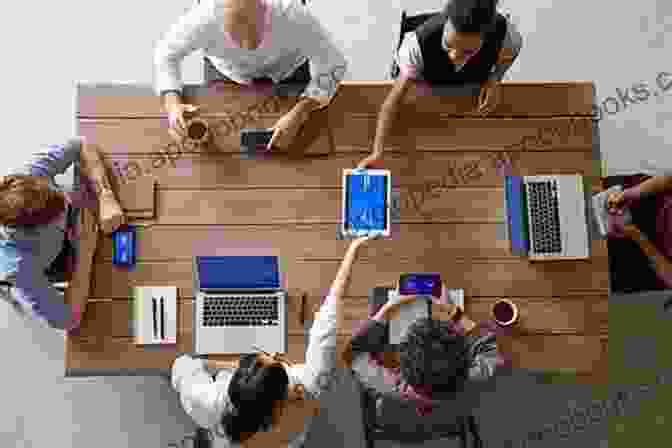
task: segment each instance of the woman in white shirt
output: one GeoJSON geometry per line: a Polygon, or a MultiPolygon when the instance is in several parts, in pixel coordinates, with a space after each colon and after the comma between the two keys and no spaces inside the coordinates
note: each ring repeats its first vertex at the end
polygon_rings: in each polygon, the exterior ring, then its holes
{"type": "Polygon", "coordinates": [[[284,148],[289,146],[312,111],[325,107],[330,103],[347,68],[347,63],[342,53],[334,44],[328,32],[299,0],[202,0],[175,23],[156,47],[154,55],[156,93],[163,97],[171,128],[181,136],[185,135],[184,113],[194,113],[198,108],[181,102],[182,85],[179,64],[189,53],[202,48],[209,61],[223,77],[244,85],[251,85],[256,81],[265,79],[277,84],[287,80],[297,79],[296,73],[309,71],[310,80],[295,106],[275,123],[273,137],[269,146],[284,148]]]}
{"type": "Polygon", "coordinates": [[[313,417],[319,412],[320,398],[334,385],[342,350],[337,347],[337,330],[343,321],[342,300],[353,263],[360,245],[373,237],[361,237],[351,243],[329,292],[316,316],[310,332],[305,364],[294,364],[278,354],[255,353],[242,356],[239,363],[194,359],[186,355],[177,358],[172,367],[172,385],[180,395],[180,399],[185,410],[201,427],[210,429],[216,440],[226,442],[228,446],[239,444],[246,447],[274,447],[283,446],[294,448],[303,446],[313,417]],[[213,377],[206,371],[206,367],[221,370],[213,377]]]}

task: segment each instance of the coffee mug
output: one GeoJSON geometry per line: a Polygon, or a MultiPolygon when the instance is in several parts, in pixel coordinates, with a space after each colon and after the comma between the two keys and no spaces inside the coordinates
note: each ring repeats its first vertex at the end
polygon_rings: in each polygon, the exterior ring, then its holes
{"type": "Polygon", "coordinates": [[[205,143],[209,138],[209,127],[206,121],[199,118],[195,118],[188,121],[187,124],[186,135],[187,139],[192,141],[196,143],[205,143]]]}
{"type": "Polygon", "coordinates": [[[498,325],[503,326],[509,326],[514,324],[518,320],[519,314],[517,306],[511,301],[507,299],[499,299],[494,305],[492,309],[492,313],[495,321],[498,325]]]}

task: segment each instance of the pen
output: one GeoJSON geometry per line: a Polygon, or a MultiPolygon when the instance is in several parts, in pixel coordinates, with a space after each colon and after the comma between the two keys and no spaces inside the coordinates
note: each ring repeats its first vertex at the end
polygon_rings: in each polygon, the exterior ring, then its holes
{"type": "Polygon", "coordinates": [[[161,313],[161,339],[164,340],[165,338],[165,318],[164,303],[164,299],[165,298],[161,297],[160,307],[161,313]]]}
{"type": "Polygon", "coordinates": [[[157,336],[157,307],[156,300],[153,296],[152,300],[153,318],[153,330],[154,338],[158,337],[157,336]]]}

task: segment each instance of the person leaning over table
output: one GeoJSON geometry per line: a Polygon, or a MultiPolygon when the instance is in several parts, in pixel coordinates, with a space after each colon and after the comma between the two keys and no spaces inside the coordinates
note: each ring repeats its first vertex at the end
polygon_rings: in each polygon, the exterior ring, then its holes
{"type": "Polygon", "coordinates": [[[182,85],[179,64],[187,55],[198,49],[203,49],[208,59],[223,76],[239,84],[252,85],[256,81],[270,78],[273,83],[280,84],[308,82],[294,107],[276,122],[269,147],[287,148],[313,111],[327,106],[334,96],[347,68],[346,60],[325,29],[305,5],[298,0],[202,0],[175,23],[155,48],[154,59],[157,93],[163,97],[171,128],[179,136],[185,136],[185,112],[194,113],[199,109],[193,105],[181,103],[182,85]]]}
{"type": "Polygon", "coordinates": [[[172,365],[172,386],[179,394],[182,406],[200,427],[210,429],[215,440],[222,440],[229,444],[248,447],[287,446],[293,448],[303,446],[313,417],[319,412],[319,400],[333,387],[338,367],[337,330],[342,320],[342,303],[351,269],[360,246],[373,237],[360,237],[350,244],[328,295],[322,304],[310,332],[305,364],[294,364],[278,354],[257,353],[241,356],[240,362],[229,362],[195,359],[188,355],[179,356],[172,365]],[[206,369],[220,370],[213,378],[206,369]]]}
{"type": "Polygon", "coordinates": [[[50,282],[46,273],[67,242],[78,246],[77,260],[91,259],[98,241],[98,225],[106,233],[111,233],[126,221],[123,212],[110,186],[98,147],[77,136],[63,144],[48,145],[38,152],[21,168],[0,179],[0,278],[12,285],[9,296],[3,296],[17,311],[36,318],[56,329],[71,330],[80,326],[89,292],[91,267],[83,262],[75,271],[64,296],[50,282]],[[64,173],[75,162],[80,162],[76,172],[76,186],[80,170],[83,175],[79,191],[67,193],[55,183],[54,176],[64,173]],[[73,223],[79,221],[79,228],[73,223]]]}
{"type": "Polygon", "coordinates": [[[427,296],[392,296],[373,316],[354,332],[350,341],[343,352],[343,360],[348,367],[353,368],[359,380],[376,388],[378,392],[400,392],[404,398],[415,402],[417,413],[421,417],[431,413],[433,401],[460,391],[473,381],[483,381],[493,376],[497,368],[508,364],[504,357],[499,353],[496,338],[497,329],[494,323],[488,321],[476,323],[467,317],[460,308],[449,301],[446,288],[442,284],[442,295],[440,299],[427,296]],[[435,308],[448,311],[449,320],[425,318],[414,321],[402,336],[398,351],[388,352],[385,343],[389,329],[389,320],[395,316],[401,306],[418,300],[429,300],[435,308]],[[374,379],[384,378],[384,384],[374,379]],[[383,353],[392,353],[386,359],[383,353]],[[368,360],[362,357],[368,353],[368,360]]]}
{"type": "Polygon", "coordinates": [[[442,12],[430,18],[416,29],[405,34],[396,57],[400,72],[380,110],[372,153],[358,164],[358,168],[365,169],[381,163],[385,140],[392,127],[400,105],[412,85],[423,87],[427,84],[431,87],[456,86],[481,83],[478,111],[483,114],[491,112],[500,101],[500,81],[518,56],[522,45],[522,37],[514,25],[496,10],[497,0],[448,0],[442,12]]]}
{"type": "MultiPolygon", "coordinates": [[[[624,191],[611,193],[608,198],[607,204],[609,208],[608,223],[609,228],[608,236],[610,243],[620,239],[627,238],[634,242],[648,259],[658,281],[658,285],[651,285],[652,288],[668,289],[672,288],[672,175],[650,176],[639,175],[625,178],[624,191]],[[634,224],[625,225],[623,212],[626,207],[631,210],[634,224]]],[[[633,269],[639,270],[640,266],[632,266],[639,254],[624,257],[610,251],[611,262],[617,270],[614,281],[620,291],[622,284],[626,284],[629,277],[641,275],[643,282],[646,274],[640,270],[640,275],[634,273],[633,269]],[[620,271],[621,266],[623,275],[620,271]]]]}

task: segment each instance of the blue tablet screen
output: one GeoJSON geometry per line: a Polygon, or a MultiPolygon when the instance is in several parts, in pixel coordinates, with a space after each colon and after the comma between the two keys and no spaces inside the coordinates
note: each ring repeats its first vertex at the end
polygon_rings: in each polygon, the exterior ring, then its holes
{"type": "Polygon", "coordinates": [[[346,191],[346,214],[345,227],[349,230],[365,230],[384,231],[387,227],[387,201],[386,201],[388,177],[380,175],[352,174],[346,177],[347,184],[346,191]]]}

